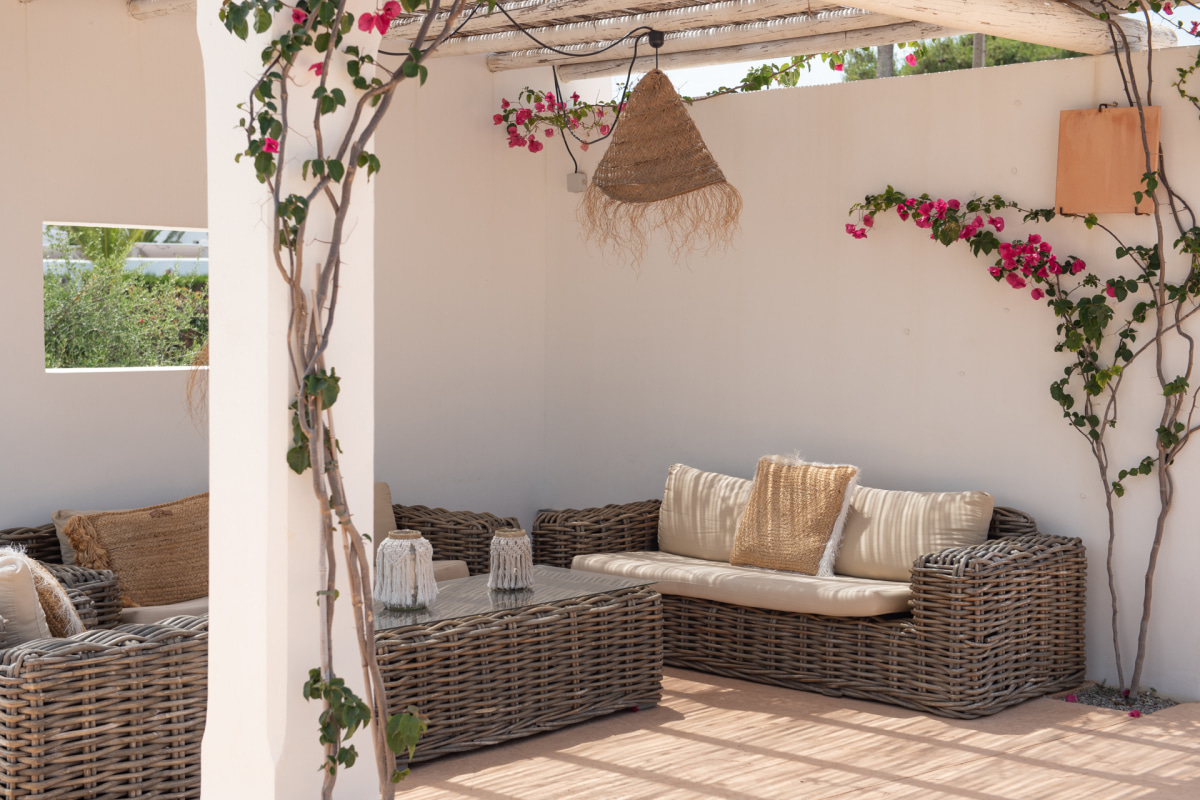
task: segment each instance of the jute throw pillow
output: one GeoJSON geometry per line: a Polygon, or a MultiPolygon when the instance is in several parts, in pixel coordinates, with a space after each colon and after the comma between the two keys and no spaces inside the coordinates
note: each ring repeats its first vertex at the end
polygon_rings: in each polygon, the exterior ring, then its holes
{"type": "Polygon", "coordinates": [[[109,569],[115,573],[124,607],[167,605],[208,596],[208,492],[172,502],[134,510],[105,512],[73,517],[63,530],[75,550],[76,565],[96,569],[109,569]]]}
{"type": "Polygon", "coordinates": [[[794,458],[767,456],[759,461],[749,500],[738,526],[730,561],[731,565],[754,566],[827,577],[831,576],[849,505],[858,477],[858,468],[850,465],[831,465],[803,462],[794,458]]]}

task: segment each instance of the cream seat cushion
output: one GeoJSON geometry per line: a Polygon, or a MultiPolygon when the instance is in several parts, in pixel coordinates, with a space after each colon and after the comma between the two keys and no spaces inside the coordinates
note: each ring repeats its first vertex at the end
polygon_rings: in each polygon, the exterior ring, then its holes
{"type": "Polygon", "coordinates": [[[871,580],[839,576],[820,577],[748,567],[740,567],[660,552],[576,555],[571,569],[655,581],[659,593],[706,599],[736,605],[789,612],[846,617],[870,616],[908,611],[911,591],[908,583],[871,580]]]}
{"type": "Polygon", "coordinates": [[[740,517],[745,508],[753,484],[750,480],[704,471],[680,464],[669,467],[659,519],[658,543],[660,551],[713,561],[729,562],[740,517]]]}
{"type": "Polygon", "coordinates": [[[835,565],[835,572],[840,575],[882,580],[909,581],[914,560],[920,556],[952,548],[981,544],[986,540],[994,505],[993,496],[981,491],[949,492],[920,492],[892,491],[859,487],[852,499],[841,546],[835,565]]]}
{"type": "Polygon", "coordinates": [[[146,624],[158,622],[171,617],[184,615],[191,616],[201,616],[208,613],[209,598],[205,596],[176,603],[164,605],[122,608],[119,621],[123,624],[146,624]]]}

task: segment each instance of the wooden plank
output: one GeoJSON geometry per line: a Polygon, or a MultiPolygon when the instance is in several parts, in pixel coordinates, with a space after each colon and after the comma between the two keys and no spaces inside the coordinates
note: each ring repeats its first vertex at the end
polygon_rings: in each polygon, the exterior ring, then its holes
{"type": "MultiPolygon", "coordinates": [[[[1135,209],[1134,192],[1145,189],[1140,179],[1147,170],[1138,109],[1134,108],[1108,108],[1104,109],[1065,110],[1060,113],[1060,123],[1055,208],[1066,213],[1153,213],[1153,199],[1147,196],[1135,209]]],[[[1145,107],[1145,112],[1152,168],[1157,170],[1161,113],[1160,107],[1145,107]]]]}
{"type": "MultiPolygon", "coordinates": [[[[725,0],[696,6],[534,29],[528,31],[539,41],[554,48],[587,43],[610,42],[641,26],[650,27],[665,33],[756,21],[808,15],[808,0],[725,0]]],[[[524,51],[538,46],[521,31],[510,30],[504,32],[455,38],[443,44],[433,55],[439,57],[524,51]]],[[[853,9],[839,9],[812,15],[819,18],[827,16],[831,20],[845,16],[868,18],[879,16],[853,9]]],[[[900,21],[890,17],[888,21],[900,21]]]]}
{"type": "MultiPolygon", "coordinates": [[[[693,29],[667,34],[659,56],[691,50],[722,48],[785,39],[793,39],[904,23],[901,18],[872,14],[854,9],[841,9],[766,21],[693,29]]],[[[608,41],[562,48],[576,55],[569,57],[547,50],[528,50],[490,56],[487,65],[493,71],[549,65],[575,65],[598,61],[628,60],[634,52],[634,43],[632,39],[603,52],[594,52],[613,43],[608,41]]],[[[638,48],[639,53],[653,53],[643,38],[638,48]]]]}
{"type": "MultiPolygon", "coordinates": [[[[917,40],[931,38],[962,35],[963,31],[922,23],[903,23],[860,30],[772,41],[761,41],[751,44],[720,48],[704,48],[660,54],[659,64],[662,69],[675,69],[786,58],[917,40]]],[[[626,59],[576,64],[558,65],[558,75],[562,81],[626,74],[631,60],[626,59]]],[[[655,58],[652,54],[638,59],[633,72],[644,73],[655,66],[655,58]]],[[[493,66],[489,58],[489,69],[506,69],[501,57],[496,57],[497,65],[493,66]]]]}
{"type": "Polygon", "coordinates": [[[196,0],[129,0],[127,8],[129,15],[135,19],[144,20],[188,12],[196,12],[196,0]]]}

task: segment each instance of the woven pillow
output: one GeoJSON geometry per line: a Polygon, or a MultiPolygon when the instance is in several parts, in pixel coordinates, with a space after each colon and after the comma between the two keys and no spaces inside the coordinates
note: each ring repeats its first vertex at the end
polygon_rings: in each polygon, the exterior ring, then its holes
{"type": "Polygon", "coordinates": [[[658,542],[660,551],[712,561],[729,562],[739,518],[749,498],[752,485],[751,481],[717,473],[705,472],[680,464],[670,466],[659,516],[658,542]]]}
{"type": "Polygon", "coordinates": [[[731,565],[752,566],[828,577],[833,575],[833,568],[851,498],[857,482],[858,468],[850,465],[831,465],[803,462],[794,458],[767,456],[759,461],[749,500],[738,526],[730,561],[731,565]]]}
{"type": "Polygon", "coordinates": [[[981,544],[986,540],[995,500],[987,492],[973,491],[940,493],[893,491],[859,487],[852,499],[841,548],[835,566],[836,574],[881,580],[910,581],[913,561],[921,555],[939,552],[946,549],[981,544]]]}
{"type": "Polygon", "coordinates": [[[89,510],[58,509],[52,514],[51,519],[55,526],[56,534],[59,544],[63,565],[76,565],[74,550],[69,540],[63,532],[66,525],[72,517],[80,515],[94,515],[101,511],[89,510]]]}
{"type": "Polygon", "coordinates": [[[208,596],[208,494],[204,493],[172,502],[134,510],[104,512],[73,517],[63,530],[75,550],[77,565],[94,569],[107,569],[115,572],[123,607],[167,605],[208,596]]]}

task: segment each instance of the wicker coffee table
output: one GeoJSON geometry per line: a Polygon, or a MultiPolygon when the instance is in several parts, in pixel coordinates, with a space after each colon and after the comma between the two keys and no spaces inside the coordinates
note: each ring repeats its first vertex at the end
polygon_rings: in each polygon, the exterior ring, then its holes
{"type": "Polygon", "coordinates": [[[376,605],[376,649],[392,714],[414,704],[430,721],[413,760],[420,761],[555,729],[612,712],[656,705],[661,695],[662,663],[662,598],[648,582],[537,565],[533,588],[516,592],[488,591],[486,574],[441,583],[438,599],[428,610],[398,613],[376,605]]]}

